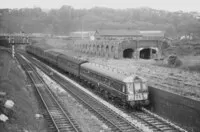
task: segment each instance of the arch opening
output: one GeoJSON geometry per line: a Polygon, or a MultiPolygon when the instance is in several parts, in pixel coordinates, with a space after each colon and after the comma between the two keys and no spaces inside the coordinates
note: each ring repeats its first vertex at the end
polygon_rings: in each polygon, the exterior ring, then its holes
{"type": "Polygon", "coordinates": [[[109,52],[109,48],[107,44],[106,48],[106,52],[109,52]]]}
{"type": "Polygon", "coordinates": [[[134,50],[129,48],[130,49],[125,49],[123,52],[123,58],[133,58],[133,56],[134,50]]]}
{"type": "Polygon", "coordinates": [[[97,47],[97,52],[99,52],[100,48],[98,44],[97,47]]]}
{"type": "Polygon", "coordinates": [[[155,58],[157,53],[156,49],[150,48],[145,48],[141,50],[140,51],[140,58],[143,59],[150,59],[155,58]]]}
{"type": "Polygon", "coordinates": [[[104,46],[102,44],[101,46],[101,50],[100,55],[103,55],[104,50],[104,46]]]}
{"type": "Polygon", "coordinates": [[[103,49],[104,47],[102,44],[101,47],[101,51],[105,50],[103,49]]]}
{"type": "Polygon", "coordinates": [[[111,47],[111,52],[114,52],[114,46],[111,47]]]}

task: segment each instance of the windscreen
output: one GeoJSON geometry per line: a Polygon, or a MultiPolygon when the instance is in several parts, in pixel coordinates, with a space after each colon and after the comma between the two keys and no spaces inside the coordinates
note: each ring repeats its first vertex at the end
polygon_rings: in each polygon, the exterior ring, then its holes
{"type": "Polygon", "coordinates": [[[140,91],[141,90],[141,86],[140,82],[136,82],[134,83],[135,89],[135,91],[136,93],[140,91]]]}
{"type": "Polygon", "coordinates": [[[133,94],[134,90],[133,92],[133,83],[127,83],[127,87],[128,91],[129,94],[133,94]]]}

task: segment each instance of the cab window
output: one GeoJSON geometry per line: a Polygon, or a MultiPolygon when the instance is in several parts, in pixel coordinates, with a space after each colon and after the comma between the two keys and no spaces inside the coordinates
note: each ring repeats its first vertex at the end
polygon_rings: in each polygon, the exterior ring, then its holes
{"type": "Polygon", "coordinates": [[[127,90],[129,94],[134,94],[134,88],[133,83],[128,83],[126,84],[127,86],[127,90]]]}

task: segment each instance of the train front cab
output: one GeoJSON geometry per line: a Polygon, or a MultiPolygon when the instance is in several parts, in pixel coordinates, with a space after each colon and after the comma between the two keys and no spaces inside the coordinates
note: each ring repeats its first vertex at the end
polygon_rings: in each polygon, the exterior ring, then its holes
{"type": "Polygon", "coordinates": [[[148,87],[146,83],[146,80],[143,79],[136,76],[132,77],[130,77],[125,80],[126,81],[127,93],[127,101],[128,101],[130,106],[134,107],[135,106],[147,106],[149,103],[148,97],[149,93],[148,91],[148,87]]]}

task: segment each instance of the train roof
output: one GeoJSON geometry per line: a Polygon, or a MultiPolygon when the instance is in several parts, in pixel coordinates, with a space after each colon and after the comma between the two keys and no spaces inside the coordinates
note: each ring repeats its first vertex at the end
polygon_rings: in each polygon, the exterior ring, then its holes
{"type": "Polygon", "coordinates": [[[44,52],[48,54],[50,54],[54,56],[57,56],[61,54],[61,53],[50,50],[45,50],[44,52]]]}
{"type": "Polygon", "coordinates": [[[47,50],[53,48],[51,46],[47,45],[37,45],[39,44],[35,45],[36,44],[32,45],[29,45],[30,47],[37,48],[44,50],[47,50]]]}
{"type": "Polygon", "coordinates": [[[81,64],[89,61],[81,59],[71,56],[71,55],[64,54],[60,54],[59,57],[59,58],[68,60],[77,64],[81,64]]]}
{"type": "Polygon", "coordinates": [[[64,53],[66,51],[62,49],[58,49],[52,48],[53,49],[48,49],[47,52],[51,52],[64,53]]]}
{"type": "Polygon", "coordinates": [[[136,79],[142,79],[144,81],[143,79],[135,75],[131,74],[127,72],[125,72],[121,70],[115,68],[109,67],[111,66],[104,65],[93,63],[85,63],[81,65],[81,67],[92,70],[92,71],[97,72],[99,73],[115,79],[121,81],[126,82],[124,83],[132,82],[136,79]]]}
{"type": "Polygon", "coordinates": [[[87,60],[80,58],[79,57],[75,55],[76,54],[67,50],[66,52],[66,50],[58,49],[49,49],[44,52],[52,52],[52,55],[54,53],[55,54],[59,54],[59,58],[60,56],[62,59],[66,59],[75,63],[79,64],[83,63],[88,61],[87,60]]]}

